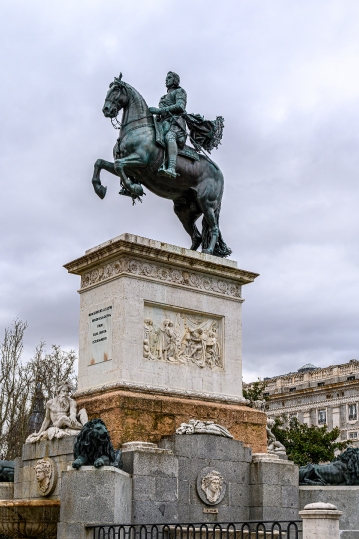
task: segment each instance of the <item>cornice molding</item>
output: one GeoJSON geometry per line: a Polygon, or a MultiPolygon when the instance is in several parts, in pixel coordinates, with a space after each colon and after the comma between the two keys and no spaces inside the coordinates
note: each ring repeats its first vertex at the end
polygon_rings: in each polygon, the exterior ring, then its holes
{"type": "Polygon", "coordinates": [[[80,293],[101,285],[103,282],[109,282],[124,276],[156,282],[166,283],[177,287],[200,291],[204,293],[236,300],[240,302],[244,301],[241,297],[241,285],[230,280],[216,277],[187,270],[183,271],[160,264],[123,256],[108,263],[99,265],[93,269],[81,275],[81,286],[80,293]]]}
{"type": "Polygon", "coordinates": [[[152,394],[197,400],[201,400],[229,404],[238,404],[246,407],[248,402],[244,397],[218,394],[214,393],[202,392],[191,390],[186,390],[160,387],[143,384],[136,384],[132,382],[122,381],[93,387],[88,389],[78,390],[73,394],[74,398],[92,397],[103,393],[121,389],[148,394],[152,394]]]}
{"type": "Polygon", "coordinates": [[[100,265],[105,265],[115,259],[126,255],[129,256],[144,259],[148,262],[160,262],[164,264],[168,264],[173,268],[190,269],[193,271],[203,271],[208,276],[209,274],[221,278],[229,279],[239,284],[244,285],[254,281],[258,274],[236,268],[236,261],[227,260],[193,251],[183,248],[129,234],[122,234],[122,235],[92,249],[86,251],[85,255],[70,262],[64,265],[69,273],[80,275],[90,271],[100,265]]]}

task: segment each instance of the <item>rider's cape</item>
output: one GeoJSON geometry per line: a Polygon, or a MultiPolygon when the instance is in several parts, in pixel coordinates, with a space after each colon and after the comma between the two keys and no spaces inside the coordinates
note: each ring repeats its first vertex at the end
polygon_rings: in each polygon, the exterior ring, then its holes
{"type": "Polygon", "coordinates": [[[198,151],[202,148],[210,153],[213,148],[217,148],[221,141],[223,133],[224,123],[223,117],[219,116],[213,121],[205,120],[200,114],[192,114],[184,113],[184,117],[190,132],[191,141],[196,150],[198,151]]]}

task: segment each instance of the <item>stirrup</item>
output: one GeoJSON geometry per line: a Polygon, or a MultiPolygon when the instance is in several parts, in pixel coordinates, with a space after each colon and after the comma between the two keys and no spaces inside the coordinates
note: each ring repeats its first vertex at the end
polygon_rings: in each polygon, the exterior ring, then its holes
{"type": "Polygon", "coordinates": [[[175,170],[176,169],[170,168],[166,169],[162,167],[161,167],[158,172],[158,175],[167,177],[175,179],[178,175],[175,170]]]}

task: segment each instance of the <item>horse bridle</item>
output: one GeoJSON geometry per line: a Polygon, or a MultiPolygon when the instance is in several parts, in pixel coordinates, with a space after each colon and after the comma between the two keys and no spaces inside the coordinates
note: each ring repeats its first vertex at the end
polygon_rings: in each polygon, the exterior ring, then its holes
{"type": "MultiPolygon", "coordinates": [[[[138,118],[129,121],[124,124],[121,123],[117,118],[119,111],[120,110],[117,104],[117,102],[111,99],[106,99],[106,101],[110,102],[115,108],[116,114],[114,117],[110,118],[112,126],[117,130],[121,129],[121,127],[125,127],[129,124],[142,119],[147,118],[153,118],[152,115],[147,114],[138,118]]],[[[140,127],[144,127],[149,125],[147,124],[143,125],[145,126],[137,126],[140,127]]],[[[118,93],[122,92],[121,91],[120,89],[118,93]]]]}

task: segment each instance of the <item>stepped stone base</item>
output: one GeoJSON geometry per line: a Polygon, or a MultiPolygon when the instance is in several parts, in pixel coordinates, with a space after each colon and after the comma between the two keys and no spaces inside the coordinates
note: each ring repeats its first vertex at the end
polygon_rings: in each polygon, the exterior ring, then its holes
{"type": "Polygon", "coordinates": [[[100,417],[105,421],[115,447],[127,442],[138,440],[149,442],[158,442],[163,436],[172,435],[182,422],[187,422],[192,418],[203,420],[211,420],[224,426],[230,431],[235,440],[241,441],[247,446],[251,447],[254,453],[263,453],[267,452],[266,431],[266,415],[262,412],[242,405],[206,401],[162,395],[154,395],[120,389],[116,390],[99,391],[76,398],[78,406],[86,408],[90,419],[100,417]]]}

